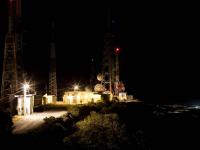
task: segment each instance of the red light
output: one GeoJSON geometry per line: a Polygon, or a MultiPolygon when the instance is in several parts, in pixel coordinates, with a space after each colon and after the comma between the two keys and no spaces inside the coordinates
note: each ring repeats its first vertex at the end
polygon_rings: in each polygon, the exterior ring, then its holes
{"type": "Polygon", "coordinates": [[[116,48],[115,49],[115,53],[117,53],[117,55],[120,51],[120,48],[118,47],[116,48]]]}

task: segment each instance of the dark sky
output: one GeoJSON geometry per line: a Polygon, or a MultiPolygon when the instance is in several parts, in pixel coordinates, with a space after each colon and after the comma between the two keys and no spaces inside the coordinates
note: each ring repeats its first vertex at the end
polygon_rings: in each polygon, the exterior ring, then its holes
{"type": "MultiPolygon", "coordinates": [[[[24,39],[25,67],[28,73],[41,84],[48,80],[48,67],[51,31],[51,19],[54,18],[56,26],[56,31],[55,38],[56,42],[57,64],[59,88],[63,88],[77,82],[83,83],[88,80],[91,70],[91,58],[98,62],[101,57],[101,55],[106,24],[106,7],[111,7],[113,19],[115,20],[115,26],[118,36],[118,44],[122,49],[120,56],[121,79],[124,81],[129,93],[146,100],[168,101],[181,100],[188,100],[200,98],[200,75],[199,71],[200,65],[199,52],[199,11],[195,4],[179,3],[131,3],[120,2],[110,3],[95,3],[77,2],[71,3],[64,1],[47,1],[23,0],[23,7],[24,39]]],[[[4,0],[0,0],[0,15],[1,55],[3,50],[3,35],[6,29],[5,14],[6,9],[3,5],[4,0]]]]}

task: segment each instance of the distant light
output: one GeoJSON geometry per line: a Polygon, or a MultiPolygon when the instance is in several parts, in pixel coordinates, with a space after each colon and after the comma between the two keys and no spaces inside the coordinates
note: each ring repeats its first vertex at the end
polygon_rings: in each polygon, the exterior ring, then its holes
{"type": "Polygon", "coordinates": [[[118,53],[122,50],[118,47],[116,48],[115,49],[115,53],[118,54],[120,54],[118,53]]]}
{"type": "Polygon", "coordinates": [[[110,22],[114,23],[117,21],[113,20],[110,22]]]}
{"type": "Polygon", "coordinates": [[[79,89],[78,85],[75,85],[74,88],[74,90],[78,90],[79,89]]]}
{"type": "Polygon", "coordinates": [[[192,108],[196,109],[200,109],[200,106],[198,105],[196,105],[192,108]]]}

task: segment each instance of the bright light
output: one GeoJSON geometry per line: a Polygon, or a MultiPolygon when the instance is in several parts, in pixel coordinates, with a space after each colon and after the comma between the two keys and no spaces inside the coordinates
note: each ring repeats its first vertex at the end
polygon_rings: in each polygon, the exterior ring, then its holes
{"type": "Polygon", "coordinates": [[[71,96],[70,94],[68,97],[67,95],[67,100],[69,104],[72,104],[73,98],[72,94],[71,96]]]}
{"type": "Polygon", "coordinates": [[[78,85],[75,85],[74,88],[74,90],[78,90],[79,89],[78,85]]]}
{"type": "Polygon", "coordinates": [[[77,95],[77,100],[80,101],[80,97],[81,99],[80,95],[77,95]]]}
{"type": "Polygon", "coordinates": [[[67,98],[71,101],[72,99],[73,101],[73,96],[69,95],[67,98]]]}
{"type": "Polygon", "coordinates": [[[23,85],[24,89],[29,89],[30,85],[29,87],[29,84],[26,83],[23,85]]]}
{"type": "Polygon", "coordinates": [[[121,49],[117,48],[116,47],[116,51],[119,51],[121,49]]]}
{"type": "Polygon", "coordinates": [[[88,99],[88,94],[89,93],[85,94],[85,99],[88,99]]]}
{"type": "Polygon", "coordinates": [[[116,48],[115,49],[115,53],[118,54],[119,53],[121,49],[118,47],[116,48]]]}

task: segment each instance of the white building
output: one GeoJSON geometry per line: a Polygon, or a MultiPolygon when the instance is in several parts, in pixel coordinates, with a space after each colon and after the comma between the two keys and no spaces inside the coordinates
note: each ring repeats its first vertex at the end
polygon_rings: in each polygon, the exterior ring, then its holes
{"type": "Polygon", "coordinates": [[[63,103],[68,104],[86,104],[90,102],[94,102],[95,103],[101,100],[101,95],[94,92],[82,91],[68,91],[70,92],[65,92],[64,96],[63,97],[63,103]]]}
{"type": "Polygon", "coordinates": [[[119,97],[118,95],[119,101],[123,101],[127,100],[127,93],[125,92],[119,92],[119,97]]]}
{"type": "Polygon", "coordinates": [[[53,95],[49,95],[45,94],[42,99],[42,103],[43,105],[48,104],[55,104],[57,100],[57,97],[53,95]]]}
{"type": "Polygon", "coordinates": [[[18,95],[14,96],[17,97],[17,111],[18,115],[29,115],[33,113],[34,101],[34,96],[33,94],[30,94],[26,95],[25,99],[24,100],[24,95],[18,95]]]}

